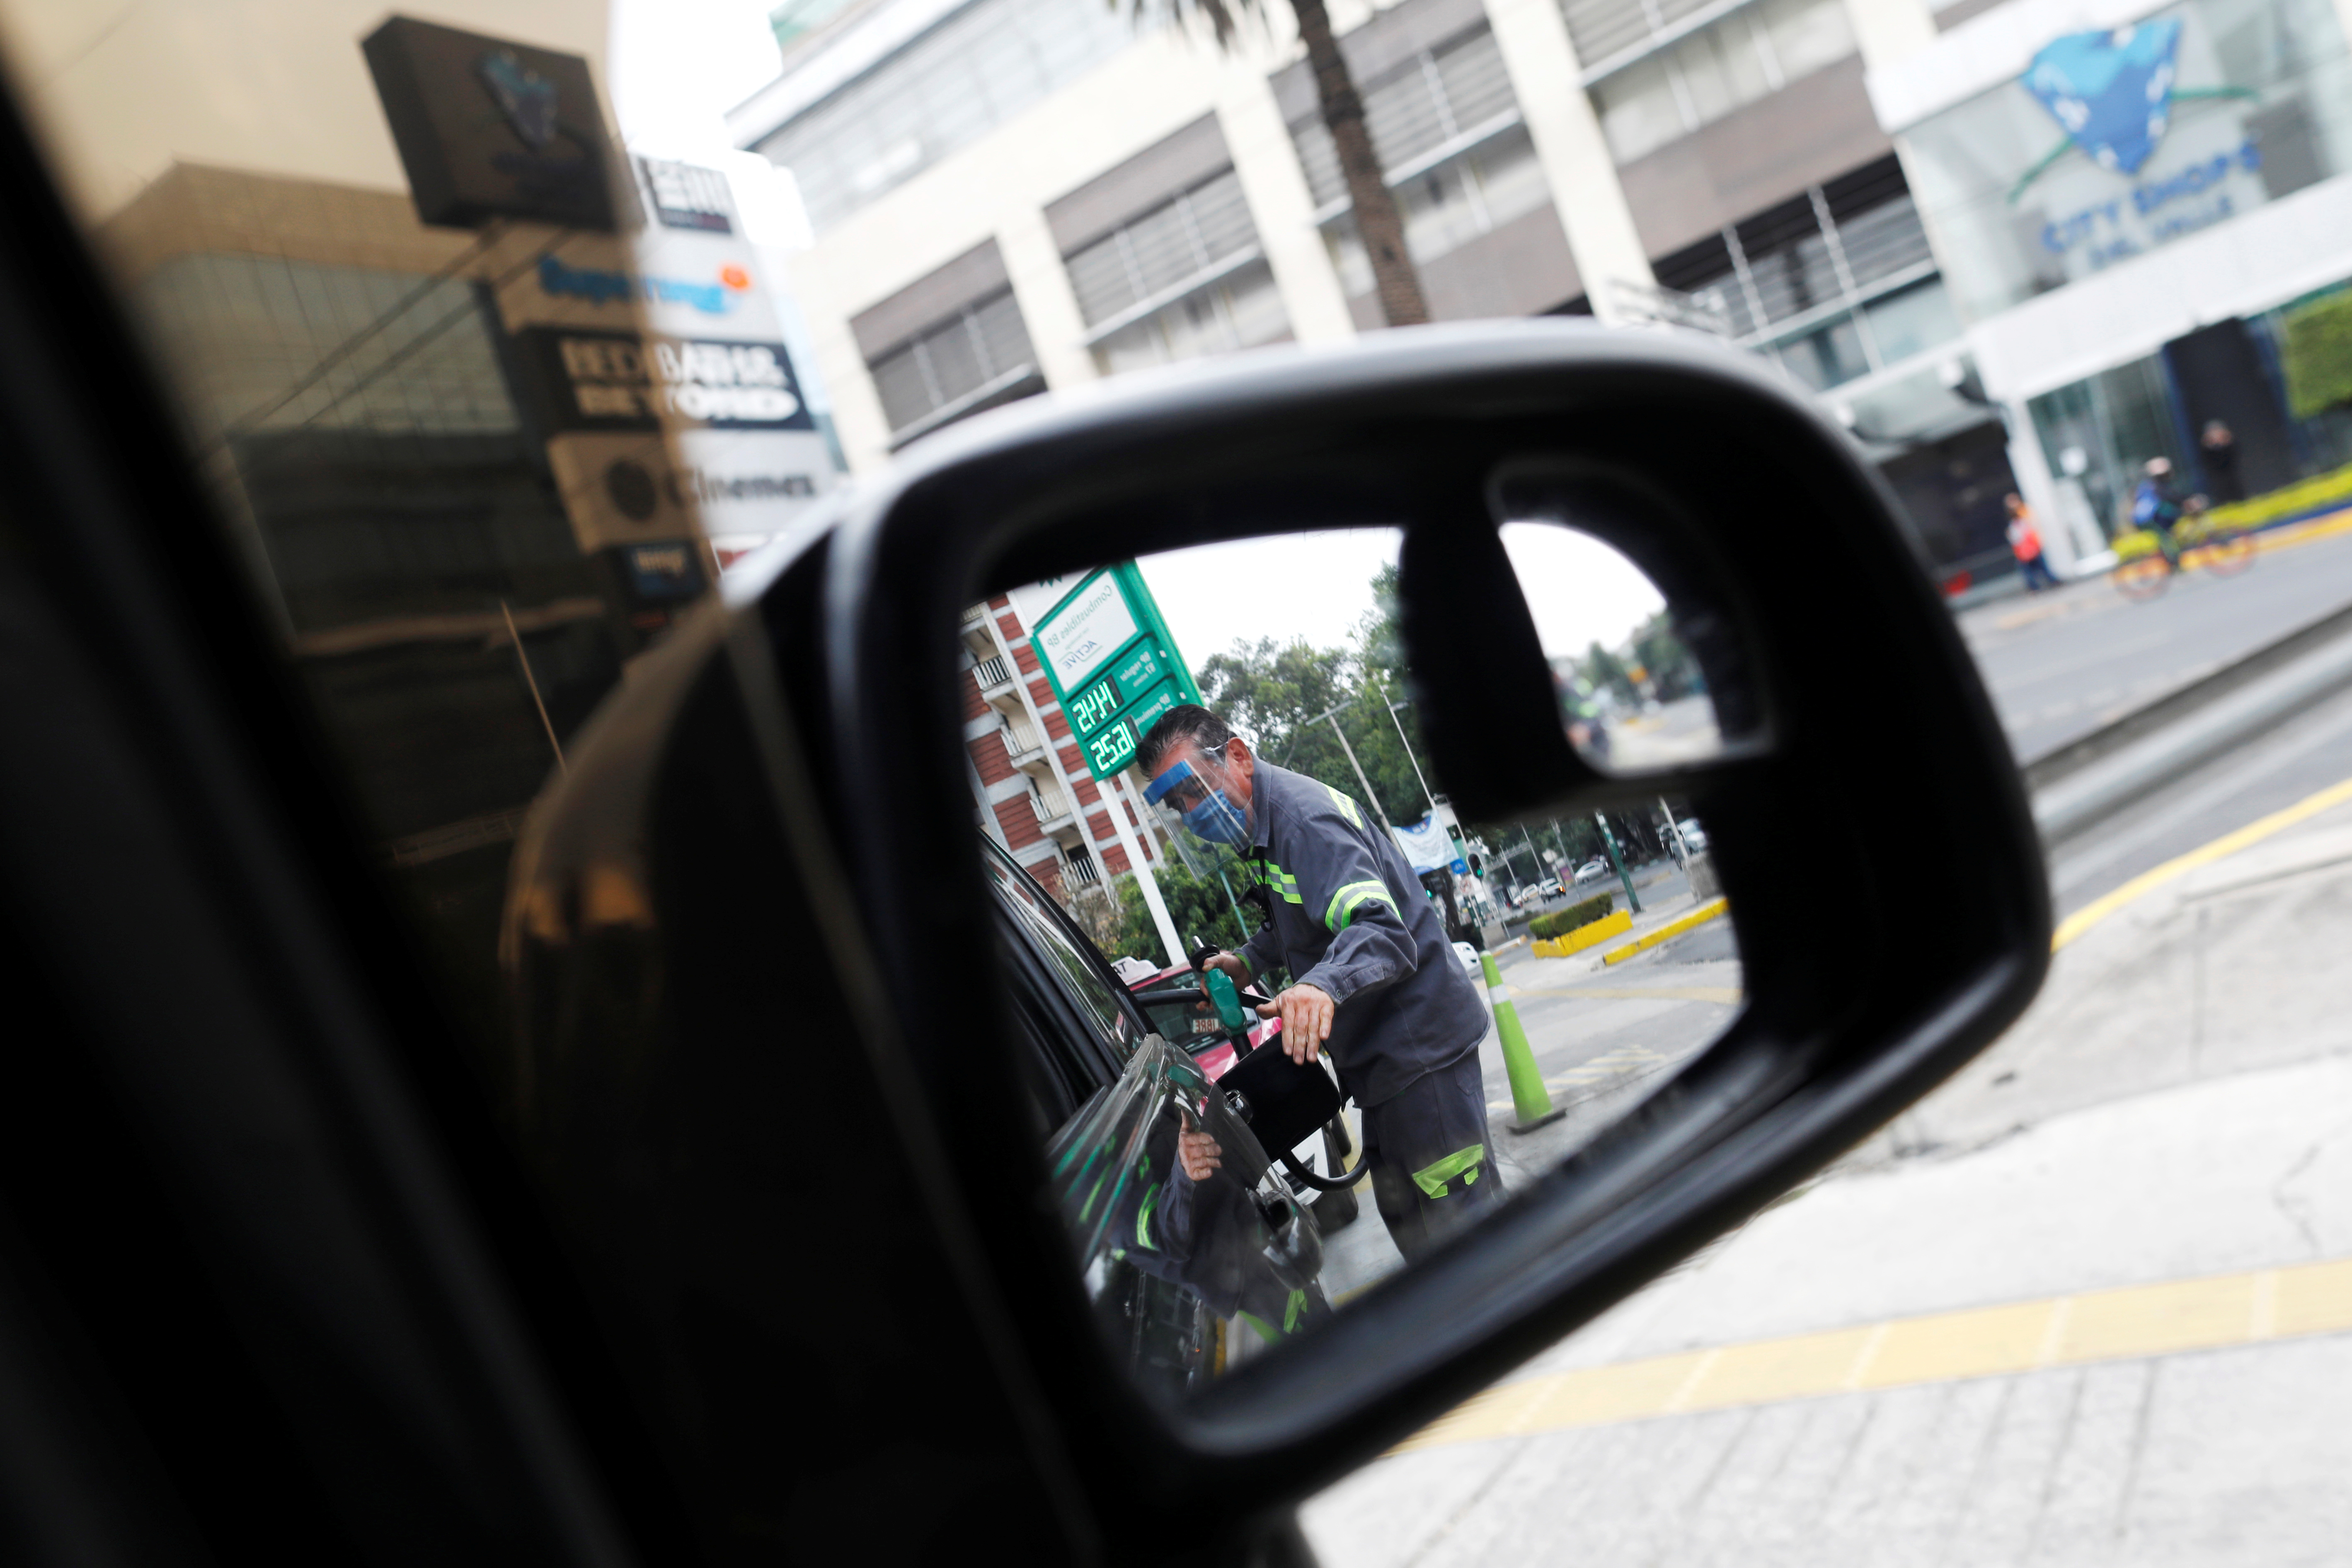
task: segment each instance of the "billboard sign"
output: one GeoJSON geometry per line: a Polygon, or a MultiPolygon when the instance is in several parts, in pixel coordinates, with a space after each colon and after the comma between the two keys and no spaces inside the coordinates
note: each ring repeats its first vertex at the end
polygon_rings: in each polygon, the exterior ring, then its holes
{"type": "Polygon", "coordinates": [[[535,407],[550,430],[657,430],[665,419],[692,426],[747,430],[814,430],[814,423],[804,405],[785,347],[782,343],[648,338],[632,331],[530,326],[515,334],[519,360],[535,407]]]}
{"type": "Polygon", "coordinates": [[[1181,702],[1200,702],[1200,695],[1139,569],[1129,561],[1090,573],[1032,625],[1032,644],[1095,779],[1106,779],[1132,763],[1142,737],[1162,715],[1181,702]]]}
{"type": "Polygon", "coordinates": [[[612,232],[616,218],[607,171],[610,155],[602,110],[585,58],[396,16],[368,37],[362,46],[422,222],[469,229],[499,217],[540,221],[574,229],[612,232]]]}

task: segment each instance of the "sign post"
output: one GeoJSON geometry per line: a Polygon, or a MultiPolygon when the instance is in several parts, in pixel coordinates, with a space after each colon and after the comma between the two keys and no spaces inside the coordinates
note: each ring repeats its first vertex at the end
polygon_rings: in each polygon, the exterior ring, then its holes
{"type": "MultiPolygon", "coordinates": [[[[1134,762],[1142,738],[1164,713],[1181,703],[1200,703],[1200,693],[1136,564],[1125,561],[1090,573],[1031,627],[1031,642],[1095,780],[1108,786],[1134,762]]],[[[1114,787],[1104,789],[1115,833],[1143,893],[1172,965],[1187,962],[1183,947],[1114,787]]]]}

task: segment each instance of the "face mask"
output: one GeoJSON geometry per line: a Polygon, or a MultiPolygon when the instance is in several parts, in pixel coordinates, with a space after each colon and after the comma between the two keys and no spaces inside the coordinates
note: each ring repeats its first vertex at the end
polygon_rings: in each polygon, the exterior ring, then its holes
{"type": "Polygon", "coordinates": [[[1181,813],[1184,827],[1202,841],[1239,851],[1250,846],[1250,832],[1245,814],[1233,803],[1223,787],[1209,788],[1213,781],[1203,774],[1196,773],[1189,763],[1178,762],[1155,778],[1145,792],[1146,802],[1155,804],[1188,781],[1196,780],[1208,793],[1181,813]]]}

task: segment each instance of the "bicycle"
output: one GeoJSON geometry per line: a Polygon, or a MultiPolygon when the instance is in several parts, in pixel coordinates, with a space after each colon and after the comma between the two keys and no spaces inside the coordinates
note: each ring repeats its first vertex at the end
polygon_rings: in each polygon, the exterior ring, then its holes
{"type": "Polygon", "coordinates": [[[2157,529],[2137,528],[2118,536],[2112,543],[2119,562],[2111,574],[2120,593],[2137,602],[2161,596],[2177,572],[2199,569],[2219,577],[2233,576],[2250,567],[2258,548],[2249,532],[2233,525],[2207,520],[2203,497],[2192,497],[2182,517],[2168,535],[2157,529]]]}

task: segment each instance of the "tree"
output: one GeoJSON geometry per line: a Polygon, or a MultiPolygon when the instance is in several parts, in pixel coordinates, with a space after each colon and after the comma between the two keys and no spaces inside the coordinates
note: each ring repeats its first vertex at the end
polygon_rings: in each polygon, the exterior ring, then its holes
{"type": "MultiPolygon", "coordinates": [[[[1375,294],[1385,324],[1394,327],[1425,323],[1429,319],[1417,271],[1407,249],[1400,208],[1382,175],[1382,168],[1349,68],[1335,36],[1324,0],[1286,0],[1297,23],[1317,94],[1322,120],[1332,138],[1358,233],[1374,276],[1375,294]]],[[[1163,5],[1181,20],[1205,19],[1221,48],[1231,48],[1243,16],[1256,11],[1263,0],[1136,0],[1139,5],[1163,5]]]]}
{"type": "MultiPolygon", "coordinates": [[[[1129,874],[1108,883],[1066,890],[1060,902],[1075,922],[1108,957],[1138,956],[1158,965],[1165,958],[1158,931],[1135,878],[1129,874]]],[[[1227,948],[1239,947],[1247,936],[1223,886],[1213,873],[1197,879],[1181,864],[1169,862],[1155,868],[1154,875],[1179,936],[1188,943],[1195,936],[1227,948]]]]}

